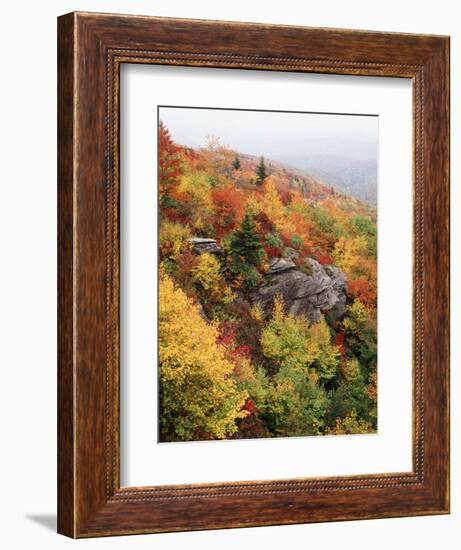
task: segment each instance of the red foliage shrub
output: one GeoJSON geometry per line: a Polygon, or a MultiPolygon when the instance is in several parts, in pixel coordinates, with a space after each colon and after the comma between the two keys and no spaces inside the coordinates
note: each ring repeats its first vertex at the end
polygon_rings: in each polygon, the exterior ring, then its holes
{"type": "Polygon", "coordinates": [[[263,247],[266,254],[269,258],[277,257],[281,257],[282,255],[282,249],[278,247],[270,246],[267,245],[263,247]]]}
{"type": "Polygon", "coordinates": [[[251,399],[247,399],[243,408],[244,410],[248,411],[250,415],[254,414],[256,410],[256,407],[254,403],[251,399]]]}
{"type": "Polygon", "coordinates": [[[175,222],[181,221],[181,217],[179,212],[174,208],[163,208],[161,214],[162,218],[166,218],[170,221],[175,222]]]}
{"type": "Polygon", "coordinates": [[[190,274],[192,268],[196,266],[198,262],[197,256],[190,250],[186,250],[186,251],[182,253],[177,257],[176,261],[179,268],[182,273],[186,274],[190,274]]]}
{"type": "Polygon", "coordinates": [[[237,360],[240,358],[251,358],[252,346],[245,344],[237,345],[236,340],[236,328],[230,321],[222,321],[219,327],[219,335],[217,339],[217,343],[226,347],[229,353],[230,358],[237,360]]]}
{"type": "Polygon", "coordinates": [[[230,437],[233,439],[254,439],[258,438],[271,437],[271,434],[264,425],[262,421],[257,417],[257,414],[251,414],[238,421],[238,431],[230,437]]]}
{"type": "Polygon", "coordinates": [[[233,356],[249,358],[251,357],[252,349],[253,348],[249,345],[238,345],[232,352],[233,356]]]}
{"type": "Polygon", "coordinates": [[[344,357],[346,352],[345,345],[345,337],[344,333],[340,332],[337,332],[335,338],[335,344],[338,348],[340,352],[342,357],[344,357]]]}
{"type": "Polygon", "coordinates": [[[219,327],[219,335],[217,339],[217,343],[223,345],[228,348],[233,349],[235,345],[235,336],[236,334],[235,329],[232,324],[228,321],[223,321],[219,327]]]}
{"type": "Polygon", "coordinates": [[[315,253],[314,254],[314,258],[322,265],[328,265],[332,264],[332,260],[331,257],[327,254],[317,252],[315,253]]]}
{"type": "Polygon", "coordinates": [[[351,296],[360,300],[366,307],[371,308],[376,307],[376,293],[371,287],[369,283],[366,279],[361,278],[359,279],[353,280],[348,283],[348,291],[351,296]]]}

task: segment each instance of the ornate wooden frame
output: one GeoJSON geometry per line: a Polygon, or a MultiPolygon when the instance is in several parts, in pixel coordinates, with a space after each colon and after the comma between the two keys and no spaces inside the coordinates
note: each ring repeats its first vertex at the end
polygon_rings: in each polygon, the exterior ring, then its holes
{"type": "Polygon", "coordinates": [[[59,470],[58,477],[58,532],[72,537],[90,537],[110,535],[449,513],[449,37],[252,24],[83,13],[71,13],[58,19],[59,116],[58,209],[59,242],[58,421],[59,470]],[[412,78],[414,105],[414,234],[413,471],[395,474],[251,482],[120,488],[119,478],[119,243],[118,224],[119,180],[118,158],[119,128],[119,64],[138,63],[400,77],[412,78]]]}

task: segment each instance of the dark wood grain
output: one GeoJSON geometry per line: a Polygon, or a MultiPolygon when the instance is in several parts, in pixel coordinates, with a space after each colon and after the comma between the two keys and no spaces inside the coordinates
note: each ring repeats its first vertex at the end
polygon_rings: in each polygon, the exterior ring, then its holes
{"type": "Polygon", "coordinates": [[[59,163],[58,167],[59,209],[59,339],[58,362],[59,420],[58,531],[76,537],[322,521],[447,513],[449,508],[449,118],[449,40],[445,37],[126,16],[74,13],[59,18],[59,163]],[[119,66],[125,62],[267,70],[404,77],[413,79],[414,97],[414,330],[413,471],[381,475],[172,486],[119,488],[119,170],[119,66]]]}
{"type": "Polygon", "coordinates": [[[74,430],[74,386],[73,375],[74,371],[73,350],[74,333],[73,320],[73,305],[74,301],[73,278],[74,225],[73,220],[73,173],[74,159],[73,136],[74,131],[73,118],[75,108],[73,100],[74,78],[73,65],[74,47],[73,32],[74,28],[72,17],[58,19],[58,172],[58,349],[58,465],[58,530],[71,536],[75,536],[74,477],[74,448],[73,444],[74,430]]]}

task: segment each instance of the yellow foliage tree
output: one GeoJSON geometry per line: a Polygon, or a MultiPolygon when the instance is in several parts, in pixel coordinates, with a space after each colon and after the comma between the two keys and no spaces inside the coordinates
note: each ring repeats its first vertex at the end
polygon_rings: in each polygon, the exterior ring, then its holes
{"type": "Polygon", "coordinates": [[[187,194],[195,204],[208,207],[211,207],[212,203],[210,195],[210,189],[211,187],[206,172],[195,171],[182,176],[178,188],[179,192],[187,194]]]}
{"type": "Polygon", "coordinates": [[[363,235],[352,239],[346,239],[345,237],[341,236],[336,243],[332,255],[333,263],[345,271],[349,275],[354,275],[354,268],[356,268],[361,256],[367,254],[368,244],[366,239],[363,235]]]}
{"type": "Polygon", "coordinates": [[[161,440],[166,441],[188,440],[212,438],[223,439],[235,433],[237,429],[236,421],[249,413],[242,409],[248,395],[246,391],[239,390],[232,376],[234,366],[225,356],[225,348],[217,344],[218,330],[216,324],[208,324],[202,317],[198,309],[184,293],[181,289],[175,287],[170,277],[160,274],[159,341],[160,425],[161,440]]]}
{"type": "Polygon", "coordinates": [[[250,309],[250,314],[253,319],[258,322],[263,322],[264,320],[264,312],[260,305],[258,304],[254,304],[250,309]]]}
{"type": "Polygon", "coordinates": [[[328,380],[334,377],[337,368],[339,356],[339,350],[331,341],[330,331],[324,319],[311,326],[306,318],[302,316],[296,316],[285,313],[282,299],[278,296],[274,302],[273,317],[261,333],[261,349],[265,357],[272,360],[277,366],[290,367],[297,371],[305,371],[307,377],[309,372],[313,372],[321,379],[328,380]]]}
{"type": "Polygon", "coordinates": [[[193,282],[199,287],[206,297],[210,297],[214,301],[221,302],[226,304],[232,302],[235,296],[225,282],[221,274],[221,266],[215,256],[209,253],[204,253],[200,255],[197,265],[191,269],[193,282]]]}
{"type": "Polygon", "coordinates": [[[272,360],[278,365],[288,365],[296,370],[303,369],[314,362],[316,358],[316,349],[311,343],[308,323],[306,319],[300,316],[292,316],[285,314],[283,301],[280,297],[276,297],[274,303],[272,319],[264,329],[261,335],[261,349],[265,357],[272,360]]]}
{"type": "Polygon", "coordinates": [[[357,298],[348,308],[348,316],[343,320],[341,324],[343,329],[346,334],[351,334],[357,336],[362,334],[365,326],[368,320],[368,313],[364,305],[357,298]]]}
{"type": "Polygon", "coordinates": [[[264,185],[263,210],[270,220],[277,226],[281,226],[285,214],[285,210],[274,180],[273,176],[267,177],[264,185]]]}
{"type": "Polygon", "coordinates": [[[167,220],[163,220],[160,225],[159,240],[160,247],[163,257],[175,259],[183,252],[191,247],[190,239],[191,235],[190,229],[186,226],[173,222],[167,220]]]}
{"type": "Polygon", "coordinates": [[[340,353],[338,347],[332,343],[332,338],[329,327],[324,318],[322,316],[321,320],[310,327],[310,336],[312,344],[315,346],[316,354],[316,358],[313,371],[323,380],[330,380],[335,376],[337,369],[340,353]]]}
{"type": "Polygon", "coordinates": [[[343,377],[348,384],[354,384],[360,380],[361,376],[360,366],[357,358],[353,357],[345,361],[341,368],[341,370],[343,377]]]}
{"type": "Polygon", "coordinates": [[[220,269],[220,265],[217,259],[211,254],[206,252],[200,255],[197,265],[192,270],[192,275],[193,281],[201,287],[204,291],[214,293],[218,291],[221,278],[220,269]]]}
{"type": "Polygon", "coordinates": [[[261,202],[258,197],[252,196],[251,195],[248,199],[246,207],[246,211],[250,216],[255,217],[263,211],[263,206],[262,208],[261,202]]]}
{"type": "Polygon", "coordinates": [[[347,416],[341,419],[340,418],[336,419],[334,427],[325,429],[326,435],[336,435],[359,434],[373,433],[375,431],[370,423],[365,420],[359,418],[355,409],[353,409],[347,416]]]}

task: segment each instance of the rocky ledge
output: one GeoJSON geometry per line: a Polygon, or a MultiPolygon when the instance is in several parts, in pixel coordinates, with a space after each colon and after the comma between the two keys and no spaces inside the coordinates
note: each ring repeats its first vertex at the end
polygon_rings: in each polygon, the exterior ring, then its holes
{"type": "Polygon", "coordinates": [[[272,258],[269,262],[269,269],[267,270],[267,274],[270,275],[283,272],[292,269],[296,268],[296,264],[290,259],[276,258],[272,258]]]}
{"type": "Polygon", "coordinates": [[[224,251],[217,245],[217,241],[215,239],[194,237],[190,241],[193,247],[194,253],[201,254],[205,252],[217,254],[220,254],[224,251]]]}
{"type": "Polygon", "coordinates": [[[277,295],[281,296],[284,302],[286,311],[295,315],[304,315],[313,323],[320,321],[322,313],[329,312],[335,319],[344,315],[346,311],[346,277],[340,269],[332,266],[323,266],[312,258],[306,259],[306,267],[305,271],[300,271],[291,260],[286,260],[277,258],[270,261],[265,284],[254,291],[252,295],[253,302],[260,305],[267,315],[272,309],[274,300],[277,295]]]}

